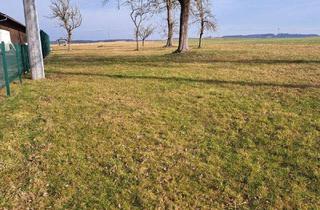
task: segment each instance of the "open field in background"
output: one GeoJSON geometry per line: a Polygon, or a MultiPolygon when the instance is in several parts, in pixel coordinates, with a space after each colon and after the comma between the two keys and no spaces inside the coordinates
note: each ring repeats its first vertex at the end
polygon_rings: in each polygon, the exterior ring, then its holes
{"type": "Polygon", "coordinates": [[[320,39],[284,40],[214,40],[205,42],[205,49],[195,49],[188,54],[172,55],[173,49],[164,49],[161,42],[148,42],[142,52],[132,51],[135,43],[107,43],[74,46],[72,53],[55,46],[52,54],[46,62],[47,79],[42,81],[24,80],[24,85],[12,85],[12,98],[0,97],[0,208],[69,209],[152,209],[156,208],[165,209],[275,209],[317,209],[320,205],[320,45],[320,39]]]}

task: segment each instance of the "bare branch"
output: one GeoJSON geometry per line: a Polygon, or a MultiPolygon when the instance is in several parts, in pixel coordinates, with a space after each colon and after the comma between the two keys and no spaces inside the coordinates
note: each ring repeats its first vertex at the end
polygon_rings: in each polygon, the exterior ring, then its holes
{"type": "Polygon", "coordinates": [[[125,4],[130,10],[130,17],[134,25],[134,31],[136,42],[136,50],[139,50],[139,35],[141,32],[143,22],[144,22],[149,18],[151,17],[152,13],[152,9],[151,4],[149,1],[145,0],[127,0],[125,3],[125,4]]]}
{"type": "Polygon", "coordinates": [[[148,25],[147,27],[141,26],[139,33],[139,36],[143,43],[144,43],[145,40],[152,35],[155,29],[152,25],[148,25]]]}
{"type": "Polygon", "coordinates": [[[209,0],[195,0],[192,6],[191,13],[193,15],[194,19],[195,20],[191,23],[195,23],[199,24],[199,46],[197,47],[201,48],[202,38],[205,32],[208,31],[212,31],[212,32],[217,30],[217,27],[216,20],[210,9],[211,7],[209,0]]]}

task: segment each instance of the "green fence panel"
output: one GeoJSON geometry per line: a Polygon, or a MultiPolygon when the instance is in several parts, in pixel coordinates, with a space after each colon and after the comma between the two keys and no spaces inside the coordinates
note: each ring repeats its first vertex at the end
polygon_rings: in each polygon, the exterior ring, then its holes
{"type": "MultiPolygon", "coordinates": [[[[10,95],[10,83],[13,81],[18,79],[22,82],[22,74],[30,73],[30,67],[29,56],[28,45],[26,44],[21,45],[19,44],[12,45],[12,44],[6,45],[3,41],[0,45],[0,88],[6,87],[7,95],[10,95]]],[[[40,32],[41,37],[43,57],[47,57],[50,53],[50,36],[43,31],[40,32]]]]}
{"type": "Polygon", "coordinates": [[[4,74],[3,61],[2,52],[1,47],[2,49],[2,43],[0,43],[0,88],[3,88],[5,85],[4,75],[3,72],[4,74]]]}
{"type": "Polygon", "coordinates": [[[28,45],[22,45],[20,46],[21,48],[21,56],[23,69],[23,73],[28,73],[30,70],[29,58],[28,45]]]}
{"type": "Polygon", "coordinates": [[[17,63],[18,73],[19,79],[21,83],[22,81],[22,76],[23,70],[23,66],[21,56],[22,58],[21,50],[21,46],[19,44],[15,44],[16,54],[17,63]]]}
{"type": "Polygon", "coordinates": [[[8,97],[10,94],[10,83],[15,80],[19,79],[21,83],[22,79],[23,69],[24,68],[21,50],[23,48],[21,45],[15,44],[14,46],[10,44],[11,45],[6,45],[3,41],[0,46],[0,55],[1,53],[0,60],[0,88],[4,87],[5,85],[7,93],[8,97]]]}
{"type": "Polygon", "coordinates": [[[48,34],[41,30],[40,33],[41,41],[42,49],[43,57],[45,58],[49,55],[51,50],[50,43],[50,38],[48,34]]]}
{"type": "Polygon", "coordinates": [[[2,67],[2,76],[5,83],[6,88],[6,92],[7,96],[10,96],[10,82],[9,67],[7,59],[6,51],[5,47],[5,43],[3,41],[0,46],[1,51],[2,67]]]}
{"type": "Polygon", "coordinates": [[[6,52],[6,56],[8,68],[8,74],[9,82],[11,82],[19,78],[18,63],[17,61],[16,50],[12,48],[13,49],[9,49],[11,50],[6,52]]]}

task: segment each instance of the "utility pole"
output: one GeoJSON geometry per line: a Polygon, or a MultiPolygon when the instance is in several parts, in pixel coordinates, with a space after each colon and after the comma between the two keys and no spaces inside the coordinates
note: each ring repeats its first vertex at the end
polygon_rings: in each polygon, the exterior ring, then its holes
{"type": "Polygon", "coordinates": [[[32,80],[45,79],[44,66],[42,52],[41,42],[40,35],[40,31],[38,21],[37,13],[36,9],[35,0],[23,0],[26,26],[27,38],[29,50],[29,56],[31,72],[32,80]]]}

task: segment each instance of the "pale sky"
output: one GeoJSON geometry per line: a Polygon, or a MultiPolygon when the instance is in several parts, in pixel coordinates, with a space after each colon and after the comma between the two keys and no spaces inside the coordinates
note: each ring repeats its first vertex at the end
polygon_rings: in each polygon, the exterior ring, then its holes
{"type": "MultiPolygon", "coordinates": [[[[307,33],[315,33],[320,34],[320,0],[212,0],[212,8],[218,22],[219,31],[214,34],[215,36],[239,34],[268,33],[307,33]]],[[[103,7],[100,0],[72,0],[73,3],[78,5],[82,13],[84,21],[82,27],[75,31],[74,39],[88,39],[92,40],[103,39],[124,39],[133,37],[133,26],[130,20],[128,11],[123,6],[119,11],[116,5],[116,1],[109,0],[109,5],[103,7]]],[[[40,27],[51,36],[51,40],[55,40],[60,37],[64,36],[64,31],[60,29],[55,21],[47,18],[49,15],[49,8],[50,0],[36,0],[39,15],[40,27]]],[[[0,0],[0,11],[24,23],[23,7],[22,0],[0,0]]],[[[165,25],[164,17],[158,16],[153,18],[153,23],[157,26],[165,25]]],[[[161,38],[162,30],[159,28],[152,38],[155,39],[161,38]]],[[[197,30],[194,25],[190,31],[190,36],[196,36],[197,30]]]]}

